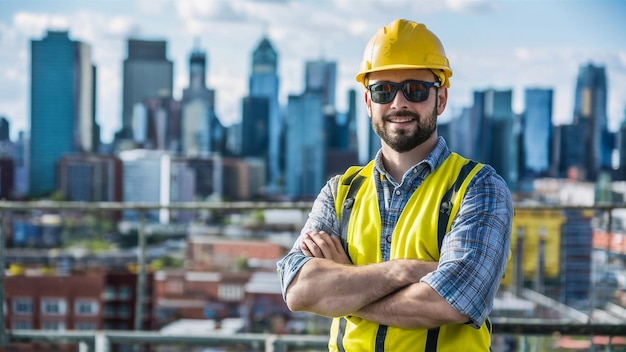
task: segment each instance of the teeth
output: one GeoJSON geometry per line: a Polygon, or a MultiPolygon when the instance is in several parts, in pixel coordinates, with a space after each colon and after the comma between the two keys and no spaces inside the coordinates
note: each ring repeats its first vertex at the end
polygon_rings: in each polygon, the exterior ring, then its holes
{"type": "Polygon", "coordinates": [[[399,123],[408,122],[412,121],[411,117],[406,119],[391,119],[390,122],[394,122],[399,123]]]}

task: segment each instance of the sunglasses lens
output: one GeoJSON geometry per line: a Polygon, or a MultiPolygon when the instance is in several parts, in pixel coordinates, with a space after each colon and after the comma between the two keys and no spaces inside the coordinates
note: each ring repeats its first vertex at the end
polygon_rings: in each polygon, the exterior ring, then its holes
{"type": "Polygon", "coordinates": [[[407,99],[412,102],[420,102],[424,101],[428,98],[429,88],[427,85],[422,82],[417,82],[409,82],[405,83],[402,89],[407,99]]]}
{"type": "Polygon", "coordinates": [[[393,84],[389,83],[377,83],[379,84],[374,84],[370,86],[371,97],[373,102],[380,104],[385,104],[391,102],[395,96],[397,89],[393,84]]]}

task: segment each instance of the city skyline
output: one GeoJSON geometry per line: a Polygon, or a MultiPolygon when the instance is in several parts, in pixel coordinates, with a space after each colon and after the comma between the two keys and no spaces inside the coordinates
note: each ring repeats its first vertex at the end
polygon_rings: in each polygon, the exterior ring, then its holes
{"type": "Polygon", "coordinates": [[[365,43],[376,29],[401,16],[424,23],[442,39],[454,71],[448,109],[443,118],[453,117],[460,109],[471,105],[472,91],[483,89],[513,89],[513,107],[515,114],[523,111],[524,89],[530,87],[553,88],[555,93],[553,123],[569,123],[573,115],[575,82],[579,66],[589,63],[606,67],[608,81],[607,112],[612,130],[623,120],[626,109],[626,46],[620,36],[626,33],[626,25],[618,18],[626,9],[626,4],[618,1],[481,1],[374,2],[349,0],[339,1],[251,1],[247,0],[202,2],[191,0],[167,1],[99,2],[67,1],[53,4],[43,1],[28,0],[19,2],[0,2],[0,73],[0,115],[10,120],[12,137],[30,126],[30,41],[44,38],[46,30],[68,30],[70,38],[91,46],[93,63],[98,70],[96,119],[102,127],[102,140],[110,142],[114,133],[121,127],[122,63],[126,56],[127,39],[167,40],[167,57],[174,62],[174,97],[180,100],[183,88],[188,86],[188,58],[196,45],[208,55],[207,87],[216,90],[216,113],[226,127],[240,120],[242,100],[248,93],[248,79],[251,72],[251,53],[265,36],[277,50],[280,84],[280,103],[285,106],[289,94],[299,94],[303,91],[305,62],[322,59],[337,62],[337,109],[345,112],[348,89],[360,89],[354,78],[365,43]]]}

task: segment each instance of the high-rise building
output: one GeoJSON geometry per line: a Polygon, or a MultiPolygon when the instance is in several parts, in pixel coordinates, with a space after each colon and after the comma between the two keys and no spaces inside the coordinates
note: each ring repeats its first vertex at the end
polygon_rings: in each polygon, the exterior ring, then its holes
{"type": "Polygon", "coordinates": [[[584,152],[585,144],[581,143],[583,130],[579,126],[570,124],[556,126],[554,130],[554,138],[553,145],[555,149],[554,154],[555,157],[553,161],[554,166],[557,176],[578,180],[587,180],[587,173],[583,165],[583,161],[582,156],[584,152]]]}
{"type": "Polygon", "coordinates": [[[268,192],[279,192],[279,183],[282,175],[281,158],[281,136],[283,128],[283,122],[281,117],[278,97],[279,93],[279,78],[277,73],[278,65],[278,55],[267,38],[263,38],[253,53],[252,60],[252,70],[249,82],[249,95],[251,99],[244,100],[244,114],[242,124],[242,143],[246,143],[246,137],[252,133],[256,135],[255,140],[266,141],[261,143],[254,143],[254,148],[260,148],[255,155],[249,155],[249,145],[242,146],[241,155],[246,156],[264,156],[267,167],[268,192]],[[254,130],[259,124],[264,125],[262,130],[254,130]],[[266,103],[261,102],[262,97],[266,99],[266,103]]]}
{"type": "Polygon", "coordinates": [[[28,149],[30,144],[26,137],[25,131],[19,131],[17,139],[14,144],[15,147],[13,156],[15,176],[14,177],[14,196],[17,198],[22,198],[28,194],[29,180],[29,164],[30,166],[28,149]]]}
{"type": "Polygon", "coordinates": [[[267,185],[266,176],[266,166],[265,161],[260,158],[223,158],[221,161],[224,177],[223,182],[224,198],[236,201],[245,201],[258,199],[265,196],[264,189],[267,185]]]}
{"type": "Polygon", "coordinates": [[[512,90],[499,91],[490,89],[482,92],[474,92],[474,104],[470,115],[472,120],[478,124],[473,136],[477,147],[474,155],[469,157],[481,162],[491,164],[513,190],[516,186],[517,178],[517,161],[518,139],[514,131],[515,115],[512,110],[512,90]]]}
{"type": "Polygon", "coordinates": [[[326,115],[325,120],[327,124],[325,133],[326,135],[328,149],[326,155],[326,180],[335,175],[344,173],[347,168],[354,165],[359,165],[359,159],[356,134],[356,91],[352,89],[348,91],[348,110],[344,113],[338,113],[334,115],[326,115]]]}
{"type": "Polygon", "coordinates": [[[158,40],[154,41],[134,39],[128,39],[128,56],[123,63],[122,129],[118,134],[117,138],[128,139],[132,139],[133,133],[132,129],[134,109],[136,104],[142,104],[146,98],[160,97],[171,98],[173,87],[173,63],[166,56],[166,42],[158,40]]]}
{"type": "Polygon", "coordinates": [[[336,98],[336,75],[337,67],[336,63],[323,60],[306,62],[305,73],[305,95],[318,95],[321,100],[323,120],[322,144],[326,148],[324,152],[325,172],[323,179],[342,173],[350,166],[359,164],[359,158],[356,146],[356,92],[352,90],[348,92],[348,112],[338,112],[335,104],[336,98]]]}
{"type": "MultiPolygon", "coordinates": [[[[193,189],[193,184],[189,182],[187,175],[176,176],[181,169],[167,152],[158,150],[135,149],[118,153],[123,165],[123,202],[140,202],[155,203],[168,206],[171,202],[180,201],[181,197],[172,198],[172,188],[176,188],[178,182],[185,182],[193,189]]],[[[148,220],[163,223],[170,223],[170,211],[166,209],[147,211],[148,220]]],[[[138,219],[138,214],[133,211],[125,211],[124,217],[131,220],[138,219]]],[[[193,200],[182,197],[188,201],[193,200]]]]}
{"type": "Polygon", "coordinates": [[[3,141],[9,141],[10,139],[10,124],[7,118],[3,116],[0,116],[0,142],[3,141]]]}
{"type": "Polygon", "coordinates": [[[122,165],[119,159],[113,156],[76,154],[68,154],[59,159],[58,166],[59,184],[58,188],[66,201],[74,201],[97,202],[117,202],[122,201],[122,196],[121,192],[122,188],[121,180],[122,174],[122,165]]]}
{"type": "MultiPolygon", "coordinates": [[[[180,202],[190,202],[194,200],[195,180],[195,173],[187,164],[187,159],[174,158],[167,152],[159,150],[135,149],[120,152],[119,157],[122,162],[124,172],[122,178],[122,202],[136,202],[157,203],[163,205],[180,202]]],[[[170,222],[172,217],[187,218],[186,211],[171,211],[167,209],[161,209],[146,212],[148,220],[165,224],[170,222]]],[[[134,220],[138,219],[138,212],[128,210],[124,212],[125,219],[134,220]]]]}
{"type": "Polygon", "coordinates": [[[54,191],[57,184],[56,173],[56,163],[63,154],[70,152],[93,152],[96,129],[94,110],[94,70],[91,60],[91,48],[83,43],[71,40],[67,32],[48,31],[44,40],[31,40],[31,106],[30,185],[29,189],[32,196],[45,196],[54,191]]]}
{"type": "Polygon", "coordinates": [[[566,218],[566,222],[562,225],[561,230],[560,271],[558,287],[560,288],[561,292],[559,301],[570,306],[577,307],[582,310],[587,311],[593,308],[588,306],[591,301],[592,285],[592,253],[593,249],[592,236],[593,231],[591,223],[592,221],[590,214],[583,211],[569,210],[565,210],[564,214],[566,218]]]}
{"type": "Polygon", "coordinates": [[[202,51],[196,46],[191,53],[189,60],[189,86],[183,90],[181,118],[181,147],[183,155],[195,157],[198,156],[205,156],[211,153],[219,153],[224,154],[226,134],[223,126],[217,117],[215,111],[215,90],[207,88],[206,83],[207,60],[206,53],[202,51]]]}
{"type": "Polygon", "coordinates": [[[146,149],[166,150],[176,154],[180,149],[180,125],[181,103],[173,98],[154,98],[146,98],[143,105],[136,105],[136,109],[134,117],[135,144],[141,146],[146,149]]]}
{"type": "Polygon", "coordinates": [[[298,96],[290,95],[288,99],[286,150],[290,151],[286,155],[285,179],[286,189],[286,195],[291,198],[304,199],[313,199],[317,194],[325,182],[326,172],[325,167],[326,151],[324,137],[324,117],[322,101],[322,96],[318,93],[309,92],[298,96]]]}
{"type": "Polygon", "coordinates": [[[13,198],[14,188],[15,164],[14,159],[8,156],[0,155],[0,199],[9,199],[13,198]]]}
{"type": "Polygon", "coordinates": [[[242,119],[241,130],[241,147],[240,152],[242,157],[252,157],[261,158],[266,165],[270,164],[269,151],[269,136],[270,132],[269,101],[268,97],[254,96],[248,96],[243,99],[242,119]]]}
{"type": "Polygon", "coordinates": [[[359,150],[358,134],[357,121],[357,95],[356,90],[350,89],[348,92],[348,109],[346,113],[347,137],[347,149],[358,152],[359,150]]]}
{"type": "Polygon", "coordinates": [[[573,125],[577,125],[583,135],[579,142],[584,146],[582,155],[580,155],[586,175],[586,180],[595,181],[600,171],[611,169],[611,155],[613,147],[613,140],[608,129],[608,120],[606,112],[607,98],[607,81],[604,67],[587,64],[579,68],[576,87],[573,125]]]}
{"type": "Polygon", "coordinates": [[[323,60],[318,60],[316,61],[310,61],[306,62],[305,73],[305,92],[310,93],[318,93],[321,97],[321,102],[324,109],[324,114],[327,115],[333,114],[335,109],[336,87],[336,63],[323,60]]]}
{"type": "Polygon", "coordinates": [[[368,119],[367,140],[367,159],[369,160],[373,159],[382,146],[382,143],[380,138],[374,129],[371,123],[371,119],[368,119]]]}
{"type": "Polygon", "coordinates": [[[619,165],[616,171],[615,180],[626,180],[626,109],[624,112],[624,118],[622,123],[619,129],[616,134],[616,147],[618,151],[619,159],[619,165]]]}
{"type": "Polygon", "coordinates": [[[205,201],[211,199],[221,199],[223,194],[221,176],[223,173],[221,165],[221,157],[217,155],[213,155],[205,157],[193,157],[187,159],[187,164],[194,174],[195,176],[195,180],[193,193],[196,201],[205,201]]]}
{"type": "Polygon", "coordinates": [[[522,160],[520,173],[521,178],[527,179],[531,179],[538,176],[546,176],[550,168],[552,152],[552,134],[553,128],[552,119],[553,89],[530,88],[525,90],[525,110],[522,116],[522,139],[521,150],[522,160]]]}

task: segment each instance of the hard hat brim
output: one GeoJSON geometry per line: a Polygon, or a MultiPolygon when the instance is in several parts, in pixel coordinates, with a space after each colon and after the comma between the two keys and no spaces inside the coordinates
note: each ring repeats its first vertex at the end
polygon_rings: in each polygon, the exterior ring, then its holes
{"type": "Polygon", "coordinates": [[[422,69],[435,70],[441,70],[445,72],[443,75],[438,75],[443,86],[448,87],[450,86],[448,78],[452,76],[452,72],[449,67],[442,65],[428,65],[398,64],[389,65],[381,66],[360,72],[355,76],[356,81],[360,83],[365,87],[367,87],[365,80],[365,76],[370,73],[383,71],[394,70],[422,69]]]}

